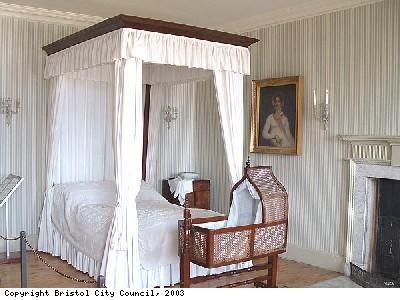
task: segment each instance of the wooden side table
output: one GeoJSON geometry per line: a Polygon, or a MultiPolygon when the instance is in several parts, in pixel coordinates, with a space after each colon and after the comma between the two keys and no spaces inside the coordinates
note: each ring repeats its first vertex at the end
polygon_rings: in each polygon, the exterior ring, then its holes
{"type": "MultiPolygon", "coordinates": [[[[202,180],[193,180],[193,192],[189,196],[189,207],[194,208],[210,209],[210,180],[200,179],[202,180]]],[[[168,180],[162,180],[162,196],[166,198],[169,202],[173,204],[180,205],[179,200],[172,195],[170,191],[170,186],[169,188],[168,180]]]]}

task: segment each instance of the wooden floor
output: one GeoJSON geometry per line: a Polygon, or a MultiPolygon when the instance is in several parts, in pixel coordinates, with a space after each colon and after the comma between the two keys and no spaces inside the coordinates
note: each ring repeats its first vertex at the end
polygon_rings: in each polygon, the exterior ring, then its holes
{"type": "MultiPolygon", "coordinates": [[[[278,287],[296,288],[305,287],[318,282],[340,276],[342,274],[335,272],[322,269],[308,265],[288,260],[280,259],[278,266],[278,287]]],[[[80,288],[96,287],[96,283],[88,284],[73,281],[58,274],[39,261],[33,253],[28,253],[27,263],[28,265],[28,287],[33,288],[61,288],[82,287],[80,288]]],[[[20,263],[12,264],[0,264],[0,288],[20,287],[20,263]]],[[[94,279],[76,270],[65,262],[58,258],[47,254],[41,254],[46,261],[63,273],[79,279],[90,281],[94,279]]]]}

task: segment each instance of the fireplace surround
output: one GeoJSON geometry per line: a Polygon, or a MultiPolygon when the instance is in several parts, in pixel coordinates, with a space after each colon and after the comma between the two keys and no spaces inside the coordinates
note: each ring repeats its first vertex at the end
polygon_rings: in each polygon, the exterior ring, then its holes
{"type": "Polygon", "coordinates": [[[375,268],[376,260],[377,220],[378,208],[377,204],[378,194],[378,182],[380,178],[395,180],[400,180],[400,137],[343,136],[339,138],[349,144],[346,160],[349,167],[349,190],[348,197],[349,201],[348,212],[348,227],[346,244],[345,275],[349,276],[360,285],[374,287],[399,287],[399,281],[376,272],[375,268]]]}

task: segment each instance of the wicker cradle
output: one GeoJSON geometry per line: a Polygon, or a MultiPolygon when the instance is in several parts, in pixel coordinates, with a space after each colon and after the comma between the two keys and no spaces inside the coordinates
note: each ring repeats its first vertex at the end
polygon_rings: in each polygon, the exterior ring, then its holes
{"type": "Polygon", "coordinates": [[[246,167],[244,176],[231,190],[231,204],[234,192],[246,179],[253,186],[259,197],[262,204],[262,222],[258,224],[211,229],[200,226],[207,223],[226,220],[226,216],[209,218],[191,219],[190,211],[186,206],[184,212],[184,220],[179,222],[179,250],[181,261],[181,287],[188,287],[192,284],[219,277],[248,272],[267,270],[260,276],[258,271],[256,277],[239,282],[227,284],[222,287],[233,287],[239,285],[253,283],[257,286],[268,287],[276,287],[277,268],[278,254],[286,251],[288,217],[288,198],[285,189],[272,172],[271,167],[265,166],[246,167]],[[245,269],[226,272],[221,274],[190,278],[190,262],[208,268],[213,268],[253,260],[260,260],[265,257],[268,261],[245,269]]]}

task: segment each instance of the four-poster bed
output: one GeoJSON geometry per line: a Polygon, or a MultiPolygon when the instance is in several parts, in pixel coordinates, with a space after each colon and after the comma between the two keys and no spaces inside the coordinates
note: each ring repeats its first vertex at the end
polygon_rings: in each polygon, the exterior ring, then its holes
{"type": "MultiPolygon", "coordinates": [[[[47,183],[44,207],[40,224],[39,249],[59,255],[64,251],[65,257],[76,267],[93,275],[105,275],[107,287],[139,287],[171,284],[176,282],[176,270],[168,270],[143,272],[140,250],[143,244],[139,231],[144,221],[141,217],[141,207],[146,201],[137,200],[144,198],[141,180],[151,181],[154,173],[153,159],[156,152],[154,144],[157,118],[151,113],[161,97],[158,85],[193,80],[213,79],[217,96],[219,114],[232,186],[241,179],[243,160],[243,76],[250,73],[250,55],[247,47],[258,40],[252,38],[174,23],[129,16],[119,15],[64,38],[43,48],[48,54],[44,76],[50,81],[47,150],[47,183]],[[70,200],[69,196],[75,193],[76,186],[72,184],[72,193],[62,185],[71,182],[97,183],[102,181],[114,183],[104,193],[114,193],[115,199],[102,205],[113,209],[101,263],[90,256],[60,234],[52,222],[54,217],[53,202],[57,195],[65,201],[76,203],[75,199],[70,200]],[[147,93],[143,104],[143,83],[147,93]]],[[[161,205],[163,211],[165,203],[160,198],[156,202],[161,205]]],[[[217,216],[211,212],[197,216],[217,216]]],[[[79,207],[71,206],[70,211],[78,211],[79,207]]],[[[83,195],[78,183],[78,195],[83,195]]],[[[91,189],[84,185],[83,190],[91,189]]]]}

